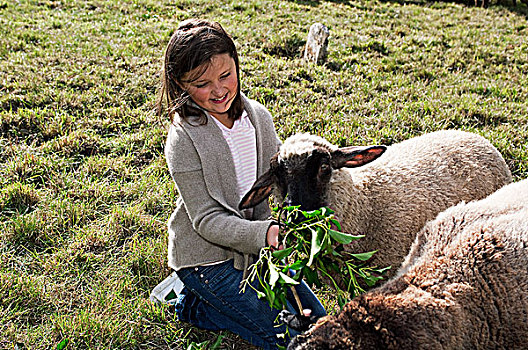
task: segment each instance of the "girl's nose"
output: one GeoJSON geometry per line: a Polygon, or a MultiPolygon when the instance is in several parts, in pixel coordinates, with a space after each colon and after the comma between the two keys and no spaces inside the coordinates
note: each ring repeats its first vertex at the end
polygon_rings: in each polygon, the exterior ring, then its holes
{"type": "Polygon", "coordinates": [[[220,81],[217,81],[213,83],[213,87],[212,90],[213,94],[218,95],[216,96],[221,96],[223,93],[223,87],[220,81]]]}

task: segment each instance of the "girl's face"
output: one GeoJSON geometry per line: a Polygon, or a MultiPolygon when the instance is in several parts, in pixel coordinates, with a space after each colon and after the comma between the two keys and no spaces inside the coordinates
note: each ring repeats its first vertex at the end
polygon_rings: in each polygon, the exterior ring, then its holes
{"type": "Polygon", "coordinates": [[[212,57],[210,63],[207,64],[207,69],[196,79],[190,82],[190,78],[195,77],[197,73],[204,69],[202,66],[198,67],[183,75],[180,86],[187,91],[194,102],[217,118],[221,117],[221,115],[227,113],[238,91],[238,80],[235,63],[233,59],[227,52],[223,54],[218,54],[212,57]]]}

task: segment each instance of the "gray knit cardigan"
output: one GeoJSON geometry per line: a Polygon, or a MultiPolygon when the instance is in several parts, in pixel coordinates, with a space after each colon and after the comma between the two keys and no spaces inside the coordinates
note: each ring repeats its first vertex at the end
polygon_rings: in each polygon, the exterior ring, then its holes
{"type": "MultiPolygon", "coordinates": [[[[180,196],[177,201],[177,207],[168,222],[168,265],[175,270],[234,258],[235,268],[242,269],[247,267],[249,256],[258,254],[260,249],[266,245],[266,234],[271,222],[269,218],[269,207],[266,201],[254,208],[250,220],[243,218],[248,214],[238,210],[239,198],[234,164],[229,147],[216,123],[209,117],[206,125],[192,125],[184,121],[175,121],[170,128],[165,148],[167,164],[180,196]]],[[[269,111],[259,103],[241,94],[245,109],[256,131],[257,155],[257,178],[269,168],[269,162],[280,146],[269,111]]]]}

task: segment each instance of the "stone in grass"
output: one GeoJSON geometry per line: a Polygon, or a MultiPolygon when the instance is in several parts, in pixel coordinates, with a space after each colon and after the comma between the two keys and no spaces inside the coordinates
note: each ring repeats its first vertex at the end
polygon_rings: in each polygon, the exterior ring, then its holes
{"type": "Polygon", "coordinates": [[[304,60],[318,64],[322,64],[326,61],[328,42],[329,32],[328,28],[324,25],[320,23],[314,23],[310,28],[305,48],[304,55],[304,60]]]}

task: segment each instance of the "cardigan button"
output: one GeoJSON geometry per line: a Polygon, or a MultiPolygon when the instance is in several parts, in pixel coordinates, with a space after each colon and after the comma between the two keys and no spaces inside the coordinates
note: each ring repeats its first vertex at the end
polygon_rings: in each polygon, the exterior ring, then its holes
{"type": "Polygon", "coordinates": [[[198,267],[194,267],[196,268],[193,270],[198,271],[198,267]]]}
{"type": "Polygon", "coordinates": [[[207,283],[210,281],[206,280],[204,282],[205,284],[209,284],[207,283]]]}
{"type": "Polygon", "coordinates": [[[200,274],[200,278],[203,278],[205,276],[202,274],[200,274]]]}

